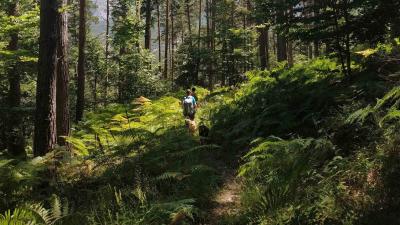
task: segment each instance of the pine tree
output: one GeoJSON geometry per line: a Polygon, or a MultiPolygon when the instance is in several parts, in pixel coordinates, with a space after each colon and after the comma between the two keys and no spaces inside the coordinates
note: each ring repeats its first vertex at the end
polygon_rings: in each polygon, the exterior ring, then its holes
{"type": "Polygon", "coordinates": [[[57,20],[58,10],[58,0],[41,0],[40,5],[40,43],[39,52],[38,73],[37,84],[35,121],[34,142],[34,156],[41,156],[53,150],[57,142],[56,129],[56,88],[57,66],[58,26],[57,20]]]}
{"type": "Polygon", "coordinates": [[[56,104],[57,138],[59,146],[64,146],[67,144],[64,137],[69,136],[70,130],[69,95],[68,89],[69,81],[68,51],[68,22],[66,8],[67,4],[67,0],[60,0],[59,5],[60,10],[59,11],[57,20],[58,24],[58,41],[57,54],[58,60],[57,67],[56,104]]]}

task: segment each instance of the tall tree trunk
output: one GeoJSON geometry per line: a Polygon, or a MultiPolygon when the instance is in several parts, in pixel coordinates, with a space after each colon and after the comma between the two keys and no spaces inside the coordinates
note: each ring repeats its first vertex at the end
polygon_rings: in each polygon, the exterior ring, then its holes
{"type": "Polygon", "coordinates": [[[174,22],[175,24],[174,18],[174,14],[172,8],[170,13],[171,19],[171,52],[170,56],[171,60],[171,79],[172,83],[174,80],[174,68],[175,62],[174,62],[175,44],[175,31],[174,22]]]}
{"type": "Polygon", "coordinates": [[[169,37],[169,6],[170,8],[169,0],[166,0],[165,4],[166,9],[165,10],[165,50],[164,67],[164,79],[167,80],[168,78],[168,55],[169,37]]]}
{"type": "Polygon", "coordinates": [[[273,54],[277,56],[277,36],[275,32],[273,30],[272,33],[272,44],[273,54]]]}
{"type": "Polygon", "coordinates": [[[79,0],[80,4],[79,17],[80,15],[79,22],[79,44],[78,63],[78,67],[77,90],[77,95],[76,116],[76,121],[81,121],[83,117],[83,114],[85,106],[85,58],[86,36],[86,0],[79,0]]]}
{"type": "Polygon", "coordinates": [[[152,7],[151,0],[146,0],[146,14],[145,31],[145,48],[150,50],[151,48],[151,36],[152,14],[152,7]]]}
{"type": "Polygon", "coordinates": [[[319,57],[320,55],[320,47],[319,42],[320,41],[316,40],[314,42],[314,57],[319,57]]]}
{"type": "Polygon", "coordinates": [[[267,69],[268,65],[267,58],[268,58],[267,53],[268,35],[268,31],[266,27],[261,27],[263,28],[258,28],[259,36],[258,40],[259,44],[259,52],[260,64],[261,70],[263,70],[267,69]]]}
{"type": "Polygon", "coordinates": [[[110,24],[110,0],[106,0],[106,36],[105,59],[105,63],[106,69],[104,91],[104,103],[106,106],[108,99],[107,101],[108,96],[109,80],[109,46],[110,42],[109,38],[110,24]]]}
{"type": "MultiPolygon", "coordinates": [[[[206,16],[206,36],[207,48],[209,52],[211,48],[210,25],[210,0],[205,0],[206,2],[205,10],[206,16]]],[[[210,63],[211,65],[211,59],[208,60],[207,65],[207,75],[210,81],[211,68],[210,63]]],[[[209,58],[210,58],[210,56],[209,54],[209,58]]],[[[209,85],[210,87],[210,84],[209,85]]]]}
{"type": "MultiPolygon", "coordinates": [[[[319,39],[315,39],[313,44],[314,48],[314,57],[319,57],[320,55],[320,43],[319,39]]],[[[319,16],[319,8],[318,10],[319,5],[317,4],[315,0],[312,0],[313,13],[313,17],[316,18],[319,16]]],[[[315,28],[315,23],[314,26],[315,28]]]]}
{"type": "MultiPolygon", "coordinates": [[[[7,128],[7,146],[9,153],[15,156],[25,156],[25,144],[24,137],[22,133],[22,117],[21,113],[16,110],[20,107],[21,101],[21,94],[20,81],[21,83],[20,71],[18,71],[18,58],[8,67],[8,78],[9,84],[8,103],[9,111],[7,121],[6,120],[7,128]]],[[[8,51],[14,51],[18,50],[18,31],[12,31],[10,35],[10,39],[8,47],[8,51]]],[[[10,16],[18,16],[19,1],[17,0],[10,4],[8,14],[10,16]]]]}
{"type": "Polygon", "coordinates": [[[215,12],[216,4],[215,0],[211,0],[210,10],[211,18],[211,35],[210,42],[212,54],[212,59],[210,65],[209,84],[210,91],[211,90],[213,90],[214,86],[214,61],[215,43],[215,12]]]}
{"type": "Polygon", "coordinates": [[[57,45],[58,39],[57,30],[58,0],[41,0],[40,5],[40,38],[38,70],[36,102],[35,122],[34,141],[34,146],[33,150],[35,156],[42,156],[53,150],[57,142],[56,127],[56,88],[57,66],[57,45]]]}
{"type": "MultiPolygon", "coordinates": [[[[56,101],[57,106],[56,110],[57,139],[60,146],[66,146],[66,142],[64,137],[69,136],[70,128],[69,98],[68,90],[69,78],[68,55],[68,21],[67,14],[65,10],[58,12],[58,37],[59,35],[57,52],[58,58],[57,70],[56,101]]],[[[67,0],[59,0],[60,8],[65,8],[67,5],[67,0]]]]}
{"type": "Polygon", "coordinates": [[[287,44],[287,55],[288,65],[290,68],[293,67],[294,63],[293,52],[293,45],[292,41],[288,41],[287,44]]]}
{"type": "Polygon", "coordinates": [[[187,22],[188,28],[189,44],[192,45],[192,36],[191,19],[190,2],[190,0],[185,0],[186,12],[187,22]]]}
{"type": "MultiPolygon", "coordinates": [[[[126,99],[126,77],[123,73],[121,69],[122,65],[122,61],[120,57],[118,60],[119,69],[118,74],[118,102],[122,104],[126,99]]],[[[119,55],[122,56],[126,54],[126,47],[123,45],[121,45],[119,51],[119,55]]]]}
{"type": "Polygon", "coordinates": [[[345,64],[345,60],[343,54],[343,49],[341,43],[340,31],[339,26],[339,16],[338,7],[335,2],[331,3],[333,4],[332,6],[334,13],[334,18],[335,36],[335,40],[339,57],[341,64],[343,72],[343,73],[347,74],[347,70],[345,64]]]}
{"type": "Polygon", "coordinates": [[[350,76],[351,76],[352,71],[351,70],[351,61],[350,42],[350,34],[349,19],[348,4],[348,0],[344,0],[343,11],[344,11],[345,27],[346,34],[345,35],[345,55],[346,59],[347,75],[350,76]]]}
{"type": "Polygon", "coordinates": [[[283,35],[279,34],[277,36],[277,58],[278,62],[286,61],[288,59],[287,54],[287,41],[285,37],[283,35]]]}
{"type": "Polygon", "coordinates": [[[311,59],[309,60],[313,59],[313,48],[312,44],[308,44],[307,49],[307,55],[308,59],[311,59]]]}
{"type": "MultiPolygon", "coordinates": [[[[281,32],[279,33],[278,31],[277,36],[277,61],[280,62],[288,60],[287,53],[287,41],[285,36],[281,32]]],[[[285,18],[285,9],[278,9],[276,21],[279,18],[285,18]]],[[[284,0],[279,0],[280,3],[284,3],[284,0]]]]}
{"type": "Polygon", "coordinates": [[[162,56],[161,49],[161,27],[160,22],[161,24],[160,17],[160,3],[159,1],[161,0],[157,0],[157,21],[158,37],[158,52],[159,66],[159,70],[161,73],[161,61],[162,57],[161,54],[162,56]]]}
{"type": "MultiPolygon", "coordinates": [[[[201,35],[202,17],[202,0],[199,0],[199,7],[198,24],[198,43],[197,48],[198,54],[200,53],[201,45],[201,35]]],[[[195,85],[197,85],[199,82],[199,78],[200,62],[200,58],[201,57],[197,56],[196,63],[196,70],[194,80],[195,85]]]]}

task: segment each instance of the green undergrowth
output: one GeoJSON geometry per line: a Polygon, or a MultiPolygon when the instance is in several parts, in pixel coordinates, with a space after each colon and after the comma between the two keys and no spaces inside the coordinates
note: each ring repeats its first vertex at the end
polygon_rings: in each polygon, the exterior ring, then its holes
{"type": "Polygon", "coordinates": [[[241,195],[241,213],[228,219],[226,224],[367,224],[400,224],[397,214],[400,205],[398,176],[400,172],[400,152],[398,148],[399,138],[398,134],[400,93],[396,83],[388,80],[395,79],[400,69],[398,62],[400,48],[398,44],[387,46],[379,46],[372,55],[361,56],[351,78],[341,76],[339,66],[327,59],[320,59],[303,64],[299,64],[289,70],[282,68],[269,72],[248,72],[249,81],[235,91],[222,107],[215,108],[211,118],[213,138],[226,152],[242,155],[238,175],[243,181],[243,189],[241,195]],[[381,62],[389,62],[378,65],[381,62]]]}
{"type": "Polygon", "coordinates": [[[397,85],[399,49],[398,42],[356,53],[352,77],[343,77],[338,64],[326,57],[295,65],[291,70],[282,66],[271,71],[251,71],[246,74],[248,80],[239,86],[220,88],[212,92],[199,88],[200,108],[196,123],[204,123],[211,128],[208,145],[200,145],[198,135],[191,136],[185,127],[180,104],[184,91],[169,94],[151,101],[141,98],[124,105],[115,104],[88,113],[84,121],[74,128],[72,137],[68,138],[74,156],[60,148],[44,157],[24,161],[2,157],[0,161],[0,173],[4,182],[0,182],[0,209],[7,212],[0,221],[31,221],[41,224],[199,224],[210,218],[211,200],[223,181],[221,168],[236,168],[241,185],[240,207],[235,215],[228,215],[216,224],[266,224],[349,225],[400,224],[398,213],[400,206],[400,183],[399,118],[400,90],[397,85]]]}
{"type": "MultiPolygon", "coordinates": [[[[55,210],[48,205],[50,194],[55,194],[65,200],[70,210],[68,214],[57,221],[62,224],[76,224],[71,222],[78,217],[79,224],[167,224],[174,222],[181,224],[193,223],[205,218],[210,198],[220,182],[220,172],[216,170],[217,162],[216,158],[220,153],[220,147],[216,145],[199,145],[199,136],[190,134],[185,126],[179,99],[184,96],[184,91],[168,95],[152,101],[142,98],[137,99],[126,105],[111,105],[87,114],[85,120],[73,129],[73,136],[68,138],[73,154],[73,158],[62,149],[58,149],[45,157],[32,160],[43,166],[41,173],[48,173],[48,177],[35,174],[35,170],[20,168],[11,161],[3,161],[2,169],[8,168],[10,180],[16,179],[15,183],[2,184],[2,190],[16,186],[18,181],[28,181],[31,176],[36,179],[25,187],[31,190],[21,190],[19,194],[11,190],[6,193],[8,198],[2,206],[5,210],[18,206],[18,210],[24,210],[26,205],[42,202],[51,210],[55,210]],[[40,188],[41,195],[32,197],[23,194],[37,195],[40,188]]],[[[200,88],[197,92],[200,99],[204,98],[209,92],[200,88]]],[[[32,211],[29,208],[21,213],[15,210],[14,214],[20,213],[22,217],[32,211]]],[[[205,118],[200,110],[198,118],[205,118]]],[[[39,220],[35,220],[39,224],[43,223],[39,220]]]]}

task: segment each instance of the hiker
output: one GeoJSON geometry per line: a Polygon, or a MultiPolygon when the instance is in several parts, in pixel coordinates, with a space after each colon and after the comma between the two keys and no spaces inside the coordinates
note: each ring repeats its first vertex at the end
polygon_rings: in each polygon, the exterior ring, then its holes
{"type": "Polygon", "coordinates": [[[194,87],[192,87],[191,92],[192,90],[192,95],[194,98],[197,104],[198,100],[198,97],[196,93],[196,88],[194,87]]]}
{"type": "Polygon", "coordinates": [[[192,96],[192,92],[189,88],[186,92],[186,96],[184,98],[182,102],[183,110],[183,115],[193,121],[194,120],[197,106],[196,99],[192,96]]]}

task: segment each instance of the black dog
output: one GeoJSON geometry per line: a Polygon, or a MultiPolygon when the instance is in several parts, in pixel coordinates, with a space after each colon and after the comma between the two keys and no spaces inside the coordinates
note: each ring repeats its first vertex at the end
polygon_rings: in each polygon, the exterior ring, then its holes
{"type": "Polygon", "coordinates": [[[200,144],[204,145],[202,144],[207,144],[209,132],[211,130],[203,123],[201,123],[198,128],[199,129],[200,143],[200,144]]]}

